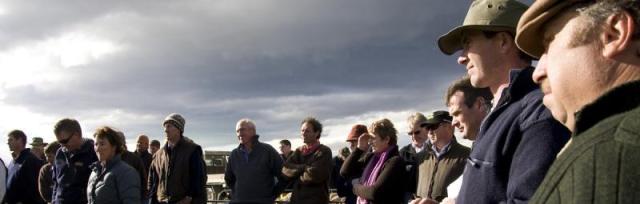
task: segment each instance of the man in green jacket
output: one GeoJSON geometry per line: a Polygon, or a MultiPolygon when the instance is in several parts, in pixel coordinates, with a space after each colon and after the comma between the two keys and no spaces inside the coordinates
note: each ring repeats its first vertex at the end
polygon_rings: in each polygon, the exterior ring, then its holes
{"type": "Polygon", "coordinates": [[[541,58],[533,75],[534,81],[540,85],[544,94],[544,103],[551,111],[554,117],[573,132],[572,139],[560,154],[549,170],[544,180],[531,200],[532,203],[640,203],[640,159],[640,78],[640,0],[619,0],[597,1],[575,0],[537,0],[523,15],[518,24],[516,42],[521,49],[529,54],[541,58]]]}

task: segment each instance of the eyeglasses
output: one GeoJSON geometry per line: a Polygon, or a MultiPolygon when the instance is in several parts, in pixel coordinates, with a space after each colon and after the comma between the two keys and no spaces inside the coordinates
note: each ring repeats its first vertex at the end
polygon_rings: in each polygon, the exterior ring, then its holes
{"type": "Polygon", "coordinates": [[[421,133],[421,132],[422,131],[418,130],[413,132],[410,132],[406,133],[410,136],[417,135],[421,133]]]}

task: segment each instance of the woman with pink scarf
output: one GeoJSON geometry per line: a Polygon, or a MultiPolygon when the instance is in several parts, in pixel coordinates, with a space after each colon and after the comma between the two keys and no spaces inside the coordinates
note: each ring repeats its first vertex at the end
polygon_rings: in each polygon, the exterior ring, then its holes
{"type": "Polygon", "coordinates": [[[405,187],[403,181],[405,181],[404,162],[399,156],[397,144],[397,132],[390,120],[385,118],[372,123],[369,129],[370,134],[365,133],[359,137],[357,149],[346,159],[341,169],[341,175],[347,178],[355,178],[352,180],[354,193],[357,197],[357,204],[367,204],[380,203],[389,204],[402,203],[405,187]],[[368,151],[371,146],[372,152],[368,151]]]}

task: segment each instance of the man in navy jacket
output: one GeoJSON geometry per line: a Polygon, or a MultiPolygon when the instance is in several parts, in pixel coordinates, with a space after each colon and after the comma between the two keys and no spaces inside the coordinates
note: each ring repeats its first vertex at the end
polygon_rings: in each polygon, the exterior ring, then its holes
{"type": "Polygon", "coordinates": [[[569,136],[568,130],[554,119],[549,111],[542,103],[542,93],[531,77],[533,70],[530,66],[531,58],[518,49],[514,41],[515,30],[518,20],[527,6],[515,0],[475,0],[471,5],[463,24],[439,38],[438,45],[443,53],[450,54],[462,49],[458,63],[465,66],[472,85],[479,88],[489,87],[494,97],[492,110],[482,123],[465,169],[461,190],[456,201],[458,203],[526,203],[533,194],[544,177],[556,155],[568,140],[569,136]]]}

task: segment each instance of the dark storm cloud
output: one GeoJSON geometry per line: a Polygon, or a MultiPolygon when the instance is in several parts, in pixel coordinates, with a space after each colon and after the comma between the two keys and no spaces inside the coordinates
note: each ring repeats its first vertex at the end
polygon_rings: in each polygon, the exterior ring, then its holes
{"type": "Polygon", "coordinates": [[[130,134],[146,132],[157,138],[161,136],[160,122],[170,112],[179,112],[187,117],[187,132],[206,146],[234,143],[234,123],[243,116],[255,119],[266,139],[297,135],[300,119],[312,114],[322,120],[346,118],[373,112],[387,112],[443,108],[442,95],[448,83],[464,73],[463,68],[455,64],[455,56],[442,55],[434,43],[437,37],[461,22],[468,5],[468,1],[373,1],[367,0],[345,1],[210,1],[88,3],[84,1],[67,4],[45,1],[34,3],[13,1],[6,5],[9,14],[3,17],[2,29],[11,31],[0,35],[0,51],[25,41],[39,41],[73,32],[90,33],[117,45],[121,50],[86,64],[60,69],[64,81],[50,84],[35,84],[9,88],[4,103],[27,107],[44,115],[73,116],[99,123],[94,120],[117,110],[116,114],[131,114],[115,124],[130,134]]]}

